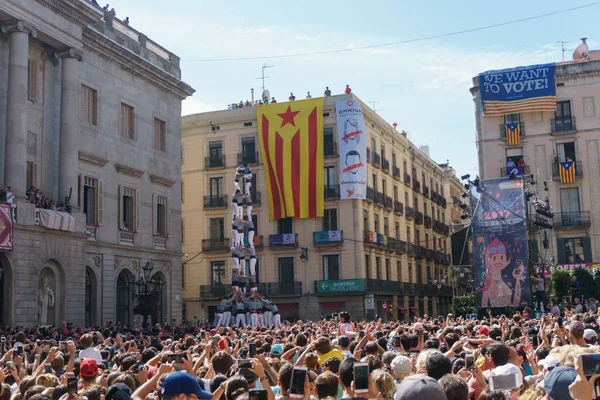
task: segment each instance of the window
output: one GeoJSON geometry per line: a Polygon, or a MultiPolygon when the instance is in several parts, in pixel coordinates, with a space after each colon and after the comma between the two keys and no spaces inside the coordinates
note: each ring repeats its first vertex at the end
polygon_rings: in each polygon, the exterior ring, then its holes
{"type": "Polygon", "coordinates": [[[376,278],[377,280],[381,280],[382,279],[381,272],[382,274],[381,267],[381,261],[380,257],[375,257],[376,269],[376,278]]]}
{"type": "Polygon", "coordinates": [[[326,188],[334,188],[337,182],[336,177],[336,167],[334,166],[327,166],[325,167],[324,168],[324,183],[326,188]]]}
{"type": "Polygon", "coordinates": [[[555,113],[555,131],[561,132],[562,131],[569,131],[573,130],[573,122],[571,112],[570,101],[562,101],[557,103],[557,109],[555,113]]]}
{"type": "Polygon", "coordinates": [[[571,263],[592,262],[591,255],[591,241],[589,237],[578,237],[576,238],[567,238],[563,239],[559,238],[557,239],[558,245],[559,264],[567,263],[571,263]]]}
{"type": "Polygon", "coordinates": [[[154,148],[161,151],[166,152],[166,122],[156,118],[154,120],[154,148]]]}
{"type": "Polygon", "coordinates": [[[385,146],[382,142],[381,147],[381,158],[384,159],[385,157],[385,146]]]}
{"type": "Polygon", "coordinates": [[[396,221],[395,224],[395,234],[396,240],[400,240],[400,234],[401,236],[400,230],[400,226],[399,222],[396,221]]]}
{"type": "Polygon", "coordinates": [[[385,279],[387,280],[391,280],[391,260],[388,258],[386,258],[385,261],[385,279]]]}
{"type": "Polygon", "coordinates": [[[394,201],[397,202],[398,200],[398,187],[395,185],[394,184],[393,191],[394,201]]]}
{"type": "Polygon", "coordinates": [[[380,232],[379,229],[380,228],[379,223],[379,216],[378,214],[374,214],[374,232],[378,233],[380,232]]]}
{"type": "Polygon", "coordinates": [[[340,280],[339,261],[339,255],[324,255],[323,258],[323,280],[340,280]]]}
{"type": "Polygon", "coordinates": [[[211,240],[216,241],[223,241],[224,239],[224,218],[211,218],[210,221],[210,230],[209,235],[211,240]]]}
{"type": "Polygon", "coordinates": [[[415,244],[419,246],[422,246],[420,235],[420,231],[416,229],[415,232],[415,244]]]}
{"type": "Polygon", "coordinates": [[[286,234],[293,233],[293,218],[289,217],[287,218],[283,218],[279,220],[278,221],[278,233],[281,234],[286,234]]]}
{"type": "Polygon", "coordinates": [[[510,165],[508,164],[512,161],[515,165],[515,166],[519,164],[519,163],[523,158],[523,148],[507,148],[506,151],[506,159],[507,167],[514,167],[511,163],[510,165]]]}
{"type": "Polygon", "coordinates": [[[386,180],[384,179],[382,179],[382,193],[385,195],[387,195],[387,187],[386,180]]]}
{"type": "Polygon", "coordinates": [[[251,199],[257,203],[258,203],[257,192],[258,185],[257,184],[257,174],[253,172],[252,176],[250,189],[250,193],[251,199]]]}
{"type": "Polygon", "coordinates": [[[363,220],[364,230],[370,230],[369,217],[369,211],[367,210],[363,210],[363,220]]]}
{"type": "Polygon", "coordinates": [[[37,185],[37,164],[32,161],[27,161],[26,170],[26,187],[29,188],[37,185]]]}
{"type": "Polygon", "coordinates": [[[255,138],[253,137],[242,138],[241,144],[242,146],[242,164],[253,164],[257,163],[257,156],[255,138]]]}
{"type": "Polygon", "coordinates": [[[365,255],[365,278],[369,279],[370,277],[370,257],[369,255],[365,255]]]}
{"type": "Polygon", "coordinates": [[[186,283],[185,274],[186,272],[185,267],[185,263],[183,263],[181,264],[182,270],[182,288],[185,288],[185,281],[186,283]]]}
{"type": "Polygon", "coordinates": [[[371,151],[374,152],[376,151],[376,142],[375,138],[371,138],[371,151]]]}
{"type": "Polygon", "coordinates": [[[373,187],[374,191],[375,192],[379,191],[378,190],[377,174],[372,174],[373,187]]]}
{"type": "Polygon", "coordinates": [[[209,144],[209,167],[214,168],[223,166],[223,162],[222,143],[221,141],[210,141],[209,144]]]}
{"type": "Polygon", "coordinates": [[[383,220],[384,235],[387,236],[389,236],[389,230],[388,226],[389,222],[388,217],[384,217],[383,220]]]}
{"type": "Polygon", "coordinates": [[[505,124],[507,124],[516,123],[516,124],[520,123],[520,115],[519,113],[515,113],[513,114],[509,114],[504,116],[504,120],[505,124]]]}
{"type": "Polygon", "coordinates": [[[134,133],[134,108],[124,103],[121,103],[120,128],[120,132],[123,137],[133,140],[135,138],[134,133]]]}
{"type": "Polygon", "coordinates": [[[81,208],[86,217],[86,224],[95,226],[102,225],[103,215],[103,182],[100,180],[80,175],[80,185],[79,200],[81,208]]]}
{"type": "Polygon", "coordinates": [[[333,127],[326,127],[328,128],[324,128],[324,155],[327,156],[334,156],[336,153],[334,138],[334,134],[333,127]]]}
{"type": "Polygon", "coordinates": [[[397,164],[396,153],[392,153],[392,164],[395,169],[397,166],[397,164]]]}
{"type": "Polygon", "coordinates": [[[402,265],[400,260],[397,260],[397,280],[398,282],[402,282],[403,281],[402,272],[402,265]]]}
{"type": "Polygon", "coordinates": [[[223,177],[214,177],[209,180],[210,184],[209,189],[210,187],[210,196],[214,198],[215,197],[219,197],[223,195],[224,195],[223,177]]]}
{"type": "Polygon", "coordinates": [[[559,143],[556,145],[557,151],[557,156],[560,161],[563,162],[570,160],[571,161],[576,161],[576,157],[575,144],[574,142],[567,142],[565,143],[559,143]]]}
{"type": "Polygon", "coordinates": [[[333,231],[338,230],[337,209],[325,209],[324,211],[323,226],[323,230],[326,231],[333,231]]]}
{"type": "Polygon", "coordinates": [[[84,122],[90,125],[97,126],[98,119],[97,106],[97,91],[87,86],[82,85],[81,96],[81,117],[84,122]]]}
{"type": "Polygon", "coordinates": [[[433,283],[432,281],[431,270],[430,266],[427,266],[426,270],[427,282],[428,284],[432,284],[433,283]]]}
{"type": "Polygon", "coordinates": [[[407,226],[406,229],[407,239],[407,243],[410,244],[411,242],[411,231],[410,226],[407,226]]]}
{"type": "Polygon", "coordinates": [[[183,217],[181,220],[181,240],[183,244],[185,241],[185,220],[183,217]]]}
{"type": "Polygon", "coordinates": [[[428,248],[430,247],[430,244],[432,249],[433,248],[435,247],[435,243],[434,242],[432,246],[430,243],[429,242],[429,234],[427,233],[425,233],[425,242],[424,246],[428,248]]]}
{"type": "Polygon", "coordinates": [[[165,197],[153,194],[153,199],[154,219],[153,223],[154,227],[154,235],[160,237],[168,237],[170,232],[170,199],[165,197]]]}
{"type": "Polygon", "coordinates": [[[422,267],[421,265],[417,265],[416,268],[416,279],[418,284],[422,284],[423,277],[422,276],[422,267]]]}
{"type": "Polygon", "coordinates": [[[279,283],[285,283],[290,284],[288,283],[294,282],[295,278],[294,273],[294,257],[281,257],[278,259],[279,273],[279,283]]]}
{"type": "Polygon", "coordinates": [[[250,127],[254,124],[251,122],[244,122],[243,125],[245,127],[250,127]]]}
{"type": "Polygon", "coordinates": [[[212,261],[211,264],[212,286],[219,286],[227,284],[227,272],[224,261],[212,261]]]}
{"type": "MultiPolygon", "coordinates": [[[[579,217],[580,207],[579,188],[567,188],[565,189],[560,189],[560,201],[561,213],[576,213],[579,217]]],[[[562,215],[563,219],[569,216],[562,215]]]]}
{"type": "Polygon", "coordinates": [[[124,231],[139,231],[139,190],[124,186],[119,186],[120,210],[120,229],[124,231]]]}
{"type": "Polygon", "coordinates": [[[35,102],[37,95],[37,61],[29,59],[28,62],[28,100],[35,102]]]}
{"type": "Polygon", "coordinates": [[[403,169],[405,174],[407,174],[408,173],[407,162],[405,161],[403,161],[403,169]]]}
{"type": "Polygon", "coordinates": [[[409,283],[414,283],[413,278],[413,268],[411,263],[408,263],[408,279],[409,283]]]}

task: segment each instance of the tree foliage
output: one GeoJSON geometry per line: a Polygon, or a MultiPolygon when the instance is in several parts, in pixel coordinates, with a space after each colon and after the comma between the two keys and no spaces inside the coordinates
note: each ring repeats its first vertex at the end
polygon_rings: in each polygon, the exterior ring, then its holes
{"type": "Polygon", "coordinates": [[[477,308],[476,310],[475,303],[476,297],[475,293],[471,293],[473,294],[462,296],[455,296],[452,301],[451,308],[452,312],[457,316],[465,316],[468,314],[472,314],[477,313],[477,308]]]}

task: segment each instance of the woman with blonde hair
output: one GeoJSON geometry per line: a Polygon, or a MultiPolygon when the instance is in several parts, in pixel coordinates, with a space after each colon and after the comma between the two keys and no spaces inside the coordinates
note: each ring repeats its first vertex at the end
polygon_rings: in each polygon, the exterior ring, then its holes
{"type": "Polygon", "coordinates": [[[372,399],[375,400],[391,400],[393,396],[396,387],[395,384],[394,379],[390,373],[383,369],[376,369],[371,375],[373,381],[378,392],[377,396],[372,399]]]}

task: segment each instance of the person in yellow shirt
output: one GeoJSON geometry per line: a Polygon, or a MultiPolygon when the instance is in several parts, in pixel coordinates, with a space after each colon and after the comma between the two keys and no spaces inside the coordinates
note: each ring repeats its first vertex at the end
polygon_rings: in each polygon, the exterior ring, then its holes
{"type": "Polygon", "coordinates": [[[336,357],[342,360],[346,357],[337,349],[332,347],[330,339],[326,337],[319,337],[316,341],[314,345],[315,350],[316,350],[319,357],[318,359],[319,365],[323,365],[323,362],[329,358],[336,357]]]}

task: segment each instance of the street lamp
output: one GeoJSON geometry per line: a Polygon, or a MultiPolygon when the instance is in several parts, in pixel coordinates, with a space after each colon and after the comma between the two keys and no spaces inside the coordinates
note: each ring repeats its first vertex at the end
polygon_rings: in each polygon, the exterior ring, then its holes
{"type": "Polygon", "coordinates": [[[136,281],[135,276],[131,284],[132,301],[138,299],[138,303],[133,312],[136,314],[142,315],[144,319],[143,323],[146,325],[148,316],[150,316],[154,319],[156,319],[157,307],[162,298],[162,287],[164,283],[158,274],[152,275],[154,267],[148,260],[142,268],[137,267],[136,270],[139,276],[136,281]]]}

